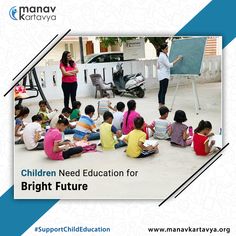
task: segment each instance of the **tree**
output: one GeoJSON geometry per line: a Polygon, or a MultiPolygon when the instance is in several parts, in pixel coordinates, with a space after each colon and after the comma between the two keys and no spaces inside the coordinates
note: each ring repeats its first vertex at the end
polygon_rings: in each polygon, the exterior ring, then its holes
{"type": "MultiPolygon", "coordinates": [[[[100,40],[103,46],[106,48],[109,46],[112,46],[117,44],[121,45],[128,40],[129,40],[137,38],[138,37],[99,37],[100,40]]],[[[149,40],[151,44],[152,43],[157,53],[160,47],[160,45],[164,43],[170,37],[144,37],[146,43],[147,40],[149,40]]]]}
{"type": "Polygon", "coordinates": [[[159,49],[160,49],[160,45],[161,45],[166,42],[167,39],[169,39],[169,37],[145,37],[145,43],[148,39],[149,40],[150,44],[151,42],[154,47],[156,51],[156,56],[159,49]]]}

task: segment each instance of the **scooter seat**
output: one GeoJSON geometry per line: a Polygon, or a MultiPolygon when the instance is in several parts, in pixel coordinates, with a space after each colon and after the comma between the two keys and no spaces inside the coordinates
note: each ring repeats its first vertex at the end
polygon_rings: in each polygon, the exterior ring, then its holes
{"type": "Polygon", "coordinates": [[[127,80],[135,76],[135,74],[130,74],[132,75],[126,75],[123,77],[125,81],[126,80],[127,80]]]}

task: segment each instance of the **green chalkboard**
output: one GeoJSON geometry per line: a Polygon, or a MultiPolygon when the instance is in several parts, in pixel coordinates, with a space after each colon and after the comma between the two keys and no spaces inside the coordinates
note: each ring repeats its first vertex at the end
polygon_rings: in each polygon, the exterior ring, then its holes
{"type": "Polygon", "coordinates": [[[172,62],[178,55],[182,55],[183,56],[183,60],[175,64],[171,69],[171,74],[193,75],[200,75],[201,71],[201,66],[205,48],[206,38],[207,37],[197,37],[199,38],[195,38],[181,39],[173,40],[170,51],[169,58],[170,62],[172,62]]]}

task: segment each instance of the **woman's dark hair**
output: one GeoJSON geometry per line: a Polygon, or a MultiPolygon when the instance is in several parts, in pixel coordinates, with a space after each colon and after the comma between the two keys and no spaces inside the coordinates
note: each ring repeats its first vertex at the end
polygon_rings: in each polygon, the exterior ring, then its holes
{"type": "Polygon", "coordinates": [[[122,111],[125,107],[125,104],[122,102],[118,102],[116,106],[116,107],[118,111],[122,111]]]}
{"type": "Polygon", "coordinates": [[[73,67],[75,66],[75,64],[73,60],[67,61],[67,55],[71,52],[67,51],[64,51],[62,55],[61,62],[65,67],[68,65],[68,62],[70,66],[73,67]]]}
{"type": "Polygon", "coordinates": [[[126,124],[127,126],[128,118],[129,116],[131,111],[134,110],[135,110],[136,106],[136,104],[135,100],[129,100],[127,103],[128,111],[126,119],[126,124]]]}
{"type": "Polygon", "coordinates": [[[68,119],[64,118],[64,116],[60,115],[58,120],[57,123],[60,124],[65,124],[63,125],[68,126],[69,124],[69,123],[68,119]]]}
{"type": "Polygon", "coordinates": [[[210,129],[212,129],[212,124],[208,121],[201,120],[198,125],[198,126],[194,131],[194,133],[198,133],[207,128],[210,129]]]}
{"type": "Polygon", "coordinates": [[[30,111],[28,107],[24,106],[24,108],[23,106],[19,113],[15,118],[15,119],[23,116],[30,113],[30,111]]]}
{"type": "Polygon", "coordinates": [[[94,112],[95,112],[95,110],[94,106],[90,105],[87,105],[85,108],[85,114],[88,115],[94,112]]]}
{"type": "Polygon", "coordinates": [[[174,120],[175,121],[178,123],[181,123],[187,121],[187,118],[185,112],[181,110],[177,110],[175,113],[174,120]]]}
{"type": "Polygon", "coordinates": [[[136,129],[141,129],[141,127],[142,127],[144,123],[144,119],[142,117],[138,117],[134,119],[134,125],[136,129]]]}
{"type": "Polygon", "coordinates": [[[73,110],[77,109],[78,105],[80,107],[81,106],[81,102],[79,101],[74,101],[72,105],[72,110],[73,110]]]}
{"type": "Polygon", "coordinates": [[[111,112],[107,111],[103,114],[103,118],[105,122],[107,120],[110,118],[114,119],[113,118],[113,114],[111,112]]]}
{"type": "Polygon", "coordinates": [[[167,46],[168,48],[168,44],[166,43],[164,43],[160,45],[157,51],[157,56],[159,57],[161,51],[162,53],[162,49],[163,51],[167,46]]]}
{"type": "Polygon", "coordinates": [[[42,121],[42,116],[39,114],[35,114],[37,115],[32,116],[31,120],[32,118],[32,122],[38,121],[42,121]]]}

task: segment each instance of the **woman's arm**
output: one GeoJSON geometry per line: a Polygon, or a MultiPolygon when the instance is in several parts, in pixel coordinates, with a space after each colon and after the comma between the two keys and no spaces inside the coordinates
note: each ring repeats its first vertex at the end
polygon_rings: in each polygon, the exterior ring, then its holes
{"type": "Polygon", "coordinates": [[[70,71],[66,71],[64,67],[62,66],[61,65],[60,69],[63,75],[66,76],[72,76],[76,74],[78,72],[74,72],[74,70],[70,71]]]}
{"type": "Polygon", "coordinates": [[[175,62],[170,63],[168,58],[165,54],[163,55],[159,58],[161,64],[162,63],[165,67],[169,68],[173,67],[174,63],[175,62]]]}
{"type": "Polygon", "coordinates": [[[183,59],[183,56],[177,56],[175,60],[172,62],[174,66],[178,61],[179,61],[183,59]]]}

